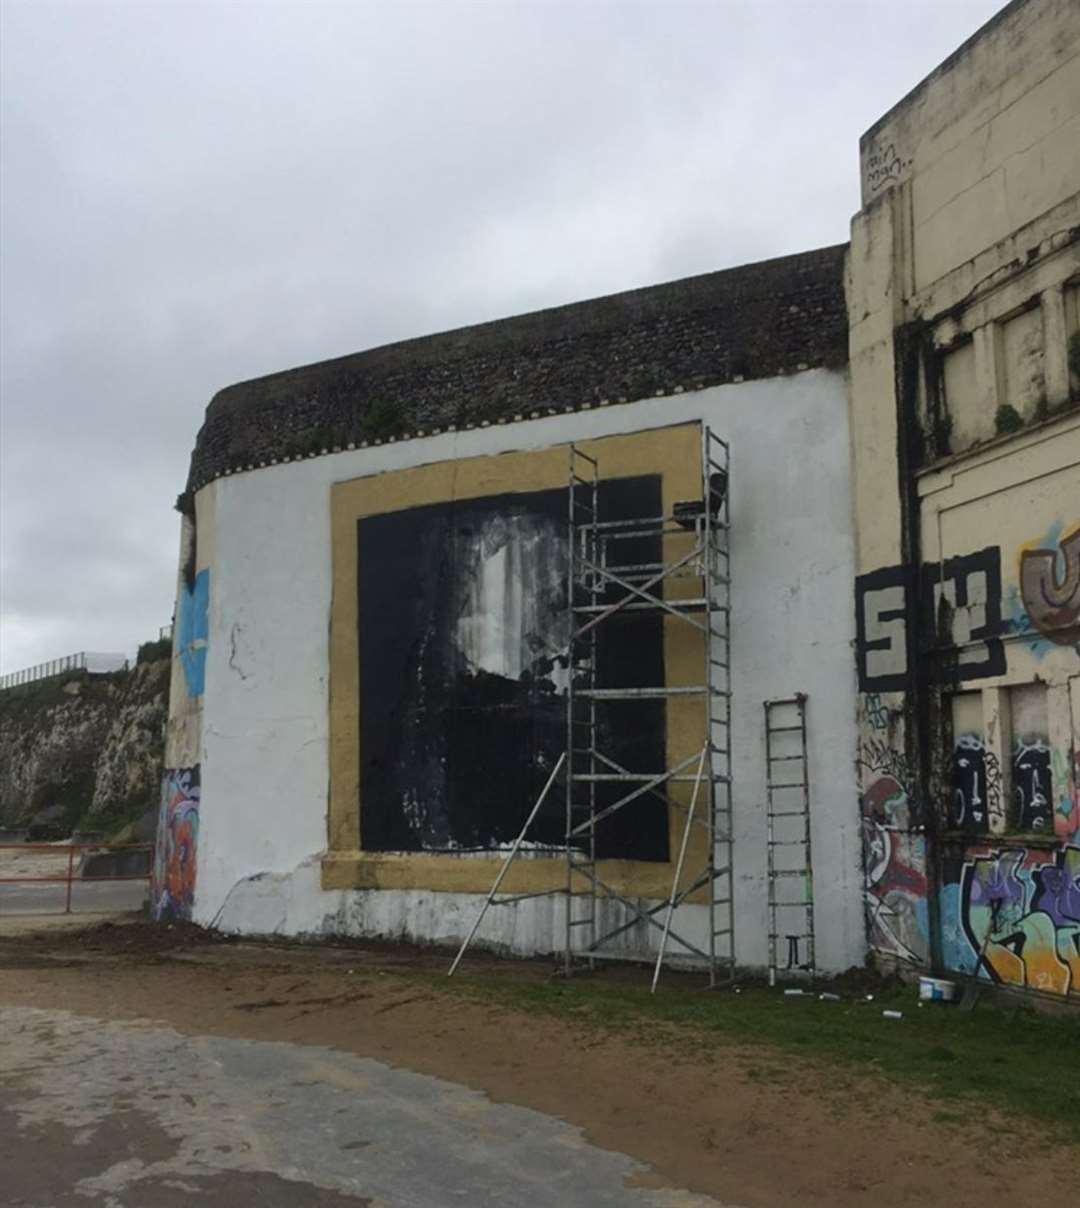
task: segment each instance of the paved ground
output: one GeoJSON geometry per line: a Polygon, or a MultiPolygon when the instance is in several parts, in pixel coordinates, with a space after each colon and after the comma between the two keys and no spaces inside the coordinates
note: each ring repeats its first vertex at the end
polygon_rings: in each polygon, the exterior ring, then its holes
{"type": "Polygon", "coordinates": [[[452,1082],[392,1068],[378,1061],[315,1046],[182,1035],[169,1028],[141,1023],[102,1022],[58,1010],[0,1008],[0,1138],[7,1155],[0,1169],[0,1200],[10,1208],[145,1208],[170,1208],[202,1203],[327,1208],[356,1205],[433,1208],[445,1205],[498,1205],[502,1208],[705,1208],[720,1201],[682,1192],[633,1187],[644,1166],[586,1143],[579,1129],[534,1111],[500,1103],[452,1082]]]}
{"type": "MultiPolygon", "coordinates": [[[[109,913],[139,910],[147,897],[149,884],[144,880],[135,881],[72,883],[72,910],[81,913],[109,913]]],[[[61,914],[65,911],[66,884],[49,883],[24,885],[0,885],[0,919],[18,915],[61,914]]]]}
{"type": "MultiPolygon", "coordinates": [[[[72,910],[83,913],[118,912],[140,910],[148,894],[148,881],[84,882],[75,879],[72,884],[72,910]]],[[[0,878],[66,877],[70,858],[70,847],[59,843],[45,846],[9,847],[0,848],[0,878]]],[[[0,883],[0,919],[16,915],[64,913],[66,903],[66,881],[40,883],[26,882],[0,883]]]]}

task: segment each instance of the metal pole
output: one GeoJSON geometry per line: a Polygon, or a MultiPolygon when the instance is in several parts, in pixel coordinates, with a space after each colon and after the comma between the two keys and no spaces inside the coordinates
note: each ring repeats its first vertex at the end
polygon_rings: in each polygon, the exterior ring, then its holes
{"type": "Polygon", "coordinates": [[[65,908],[65,914],[71,914],[72,898],[73,865],[75,850],[74,845],[69,845],[69,856],[67,874],[66,903],[65,908]]]}
{"type": "Polygon", "coordinates": [[[493,900],[511,863],[516,856],[527,832],[553,784],[566,759],[565,750],[560,756],[513,846],[506,858],[494,883],[471,929],[463,943],[448,973],[448,977],[453,975],[493,900]]]}
{"type": "Polygon", "coordinates": [[[674,910],[687,847],[706,761],[710,748],[707,743],[701,754],[698,769],[672,884],[672,889],[652,980],[651,993],[655,993],[659,978],[674,910]]]}

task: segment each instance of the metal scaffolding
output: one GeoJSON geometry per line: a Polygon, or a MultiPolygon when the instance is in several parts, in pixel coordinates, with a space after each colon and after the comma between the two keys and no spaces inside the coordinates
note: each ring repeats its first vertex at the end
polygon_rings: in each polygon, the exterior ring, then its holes
{"type": "Polygon", "coordinates": [[[564,971],[605,958],[652,962],[654,953],[613,943],[640,924],[661,932],[655,955],[654,988],[664,956],[707,965],[711,987],[734,977],[730,635],[731,591],[729,504],[730,469],[728,444],[705,427],[702,442],[700,491],[697,498],[676,503],[669,514],[628,519],[600,519],[598,463],[576,448],[571,449],[569,603],[571,612],[570,681],[567,696],[567,742],[566,803],[567,895],[564,971]],[[616,812],[641,799],[661,811],[665,826],[671,810],[681,813],[679,852],[668,898],[647,909],[600,875],[597,847],[598,827],[616,812]],[[689,629],[700,652],[694,683],[676,684],[629,684],[623,667],[616,687],[598,682],[598,638],[602,628],[644,611],[659,617],[666,626],[689,629]],[[690,697],[700,702],[700,746],[675,760],[664,742],[661,767],[628,769],[602,746],[597,706],[606,702],[662,699],[667,716],[672,700],[690,697]],[[695,897],[708,907],[705,948],[672,927],[675,910],[695,897]],[[600,906],[607,901],[622,905],[624,919],[602,928],[600,906]],[[599,786],[616,786],[616,800],[597,804],[599,786]],[[691,849],[690,839],[695,827],[704,839],[691,849]],[[692,785],[688,803],[675,786],[692,785]]]}
{"type": "MultiPolygon", "coordinates": [[[[566,895],[564,969],[567,975],[606,959],[655,963],[653,989],[665,959],[707,967],[710,988],[731,982],[735,976],[732,815],[731,567],[729,498],[730,462],[728,443],[703,427],[699,488],[695,498],[675,503],[668,514],[622,519],[602,518],[600,468],[595,458],[571,445],[568,502],[569,549],[568,574],[569,640],[563,652],[568,668],[565,752],[562,771],[566,808],[566,882],[566,895]],[[678,847],[670,893],[648,908],[615,887],[602,870],[603,823],[633,803],[660,811],[659,824],[678,847]],[[666,732],[672,701],[698,701],[699,735],[694,748],[673,758],[666,738],[660,743],[659,766],[628,768],[604,742],[601,712],[611,702],[663,700],[666,732]],[[690,683],[642,683],[633,682],[632,667],[620,666],[617,683],[602,683],[600,649],[604,634],[627,617],[647,613],[659,619],[664,646],[677,629],[698,670],[690,683]],[[690,940],[675,912],[684,904],[705,906],[706,934],[690,940]],[[625,947],[627,931],[659,932],[656,949],[625,947]],[[608,902],[622,907],[606,914],[600,907],[608,902]],[[673,812],[680,819],[677,827],[668,824],[673,812]]],[[[453,973],[489,906],[521,899],[499,898],[496,893],[541,804],[538,800],[449,972],[453,973]]],[[[558,767],[540,798],[551,789],[558,767]]]]}
{"type": "Polygon", "coordinates": [[[779,974],[815,977],[814,916],[805,694],[764,702],[766,755],[767,874],[769,927],[769,983],[775,985],[779,974]],[[787,940],[785,965],[779,966],[779,939],[787,940]]]}

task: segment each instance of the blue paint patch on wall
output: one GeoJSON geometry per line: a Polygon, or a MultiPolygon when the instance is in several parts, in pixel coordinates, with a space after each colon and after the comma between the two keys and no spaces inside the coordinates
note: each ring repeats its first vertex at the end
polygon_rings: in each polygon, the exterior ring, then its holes
{"type": "Polygon", "coordinates": [[[940,893],[942,942],[942,957],[946,969],[955,972],[971,974],[976,973],[977,954],[972,953],[970,944],[961,924],[960,911],[960,885],[954,882],[943,886],[940,893]]]}
{"type": "Polygon", "coordinates": [[[204,569],[196,575],[192,589],[182,588],[178,604],[179,654],[184,674],[187,691],[190,696],[202,696],[205,685],[205,670],[208,634],[208,612],[210,573],[209,569],[204,569]]]}

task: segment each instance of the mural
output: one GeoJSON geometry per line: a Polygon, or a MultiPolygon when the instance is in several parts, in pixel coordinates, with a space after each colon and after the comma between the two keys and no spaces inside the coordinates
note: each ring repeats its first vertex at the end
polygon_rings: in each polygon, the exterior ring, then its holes
{"type": "Polygon", "coordinates": [[[884,740],[876,739],[860,744],[858,760],[860,783],[864,786],[860,802],[862,826],[864,872],[864,903],[869,943],[878,953],[923,964],[929,957],[929,922],[925,835],[913,831],[910,769],[903,754],[890,747],[884,740]]]}
{"type": "Polygon", "coordinates": [[[163,775],[161,803],[157,830],[155,860],[151,899],[153,915],[156,920],[190,919],[194,901],[199,823],[200,793],[200,769],[198,765],[190,768],[166,769],[163,775]]]}
{"type": "Polygon", "coordinates": [[[181,585],[178,600],[177,626],[178,630],[177,647],[184,674],[185,684],[189,696],[202,696],[204,692],[206,656],[208,633],[208,614],[210,569],[203,569],[195,577],[190,590],[185,583],[181,585]]]}
{"type": "MultiPolygon", "coordinates": [[[[513,840],[565,746],[567,666],[567,518],[564,488],[439,503],[361,518],[358,522],[358,647],[360,655],[360,835],[364,850],[453,852],[496,850],[513,840]]],[[[663,621],[655,614],[627,612],[597,635],[597,674],[605,684],[664,683],[663,621]]],[[[599,747],[630,772],[664,766],[665,716],[663,700],[640,698],[596,703],[599,747]]],[[[646,794],[602,822],[596,837],[599,857],[663,861],[669,857],[666,804],[646,794]]],[[[624,519],[661,513],[659,475],[602,482],[599,495],[601,518],[624,519]]],[[[565,796],[552,793],[531,831],[537,844],[551,849],[565,846],[565,796]]],[[[651,538],[624,552],[629,561],[654,562],[660,554],[651,538]]],[[[598,807],[624,792],[617,783],[596,786],[598,807]]]]}
{"type": "Polygon", "coordinates": [[[950,970],[981,976],[997,983],[1062,995],[1080,992],[1080,847],[1067,846],[1054,853],[1017,848],[1000,850],[977,849],[945,861],[942,905],[945,961],[950,970]]]}

